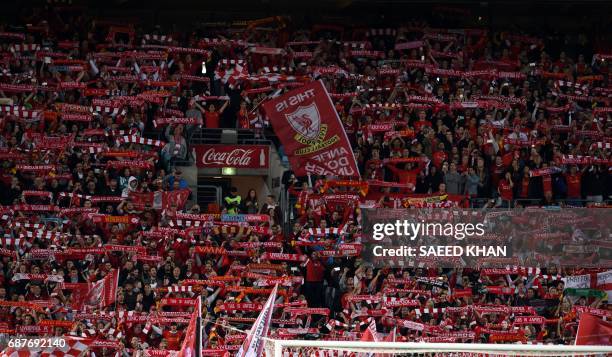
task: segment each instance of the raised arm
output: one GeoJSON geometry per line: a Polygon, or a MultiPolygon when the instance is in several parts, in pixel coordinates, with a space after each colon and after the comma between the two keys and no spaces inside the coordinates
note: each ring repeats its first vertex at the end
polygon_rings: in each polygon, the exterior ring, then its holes
{"type": "Polygon", "coordinates": [[[224,111],[227,107],[228,106],[230,101],[228,100],[230,99],[228,99],[219,110],[219,114],[223,113],[224,111]]]}

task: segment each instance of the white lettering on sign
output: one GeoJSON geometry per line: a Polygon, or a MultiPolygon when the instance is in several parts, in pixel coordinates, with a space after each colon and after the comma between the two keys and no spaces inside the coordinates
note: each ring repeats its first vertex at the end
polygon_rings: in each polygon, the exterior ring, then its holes
{"type": "Polygon", "coordinates": [[[344,147],[341,147],[330,150],[324,151],[317,155],[313,156],[313,159],[321,163],[321,166],[316,166],[310,163],[307,163],[306,168],[307,171],[320,175],[326,175],[331,174],[341,176],[351,176],[356,174],[351,166],[349,158],[349,152],[344,147]]]}
{"type": "Polygon", "coordinates": [[[251,159],[251,154],[255,151],[252,149],[240,149],[238,148],[228,152],[217,152],[214,148],[210,148],[203,153],[202,160],[203,165],[222,165],[230,167],[238,167],[249,166],[251,159]]]}
{"type": "Polygon", "coordinates": [[[276,104],[275,108],[277,112],[280,112],[287,109],[290,106],[294,106],[304,101],[309,98],[314,97],[314,89],[310,89],[290,97],[283,101],[276,104]]]}

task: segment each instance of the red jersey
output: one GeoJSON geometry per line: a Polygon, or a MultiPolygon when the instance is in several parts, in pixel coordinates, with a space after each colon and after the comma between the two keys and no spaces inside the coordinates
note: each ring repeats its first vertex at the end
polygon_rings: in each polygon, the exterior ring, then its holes
{"type": "Polygon", "coordinates": [[[503,163],[500,165],[496,165],[492,167],[491,172],[491,181],[493,185],[494,186],[498,185],[499,182],[500,184],[500,180],[503,176],[505,169],[505,165],[504,167],[503,163]]]}
{"type": "Polygon", "coordinates": [[[523,177],[521,181],[521,185],[520,196],[522,198],[527,198],[529,193],[529,187],[530,179],[526,177],[523,177]]]}
{"type": "Polygon", "coordinates": [[[219,128],[220,124],[220,116],[218,112],[210,112],[210,111],[205,113],[205,127],[208,128],[219,128]]]}
{"type": "Polygon", "coordinates": [[[168,350],[180,350],[180,344],[182,339],[182,335],[180,331],[175,332],[177,333],[172,333],[172,332],[168,330],[163,332],[163,337],[167,342],[167,346],[168,350]]]}
{"type": "Polygon", "coordinates": [[[367,178],[370,179],[382,179],[383,177],[383,172],[381,162],[381,160],[375,159],[377,160],[371,159],[373,160],[368,160],[366,163],[366,168],[370,168],[371,172],[369,177],[367,178]]]}
{"type": "Polygon", "coordinates": [[[324,277],[325,267],[320,261],[311,259],[306,266],[306,281],[311,282],[321,282],[324,277]]]}
{"type": "Polygon", "coordinates": [[[393,166],[394,165],[390,165],[386,166],[397,176],[399,182],[403,184],[411,184],[413,187],[416,186],[417,177],[422,168],[420,167],[410,170],[405,170],[399,169],[393,166]]]}
{"type": "Polygon", "coordinates": [[[581,173],[577,172],[576,174],[566,174],[565,176],[567,184],[567,197],[570,198],[580,198],[581,196],[581,173]]]}
{"type": "MultiPolygon", "coordinates": [[[[133,330],[132,328],[128,333],[129,339],[136,337],[142,342],[147,342],[149,336],[141,331],[140,333],[134,333],[133,330]]],[[[104,338],[106,337],[104,333],[102,336],[99,337],[104,338]]]]}
{"type": "Polygon", "coordinates": [[[503,200],[511,200],[513,199],[513,195],[512,188],[509,182],[505,179],[501,179],[499,182],[499,191],[500,195],[503,200]]]}
{"type": "Polygon", "coordinates": [[[419,120],[414,123],[414,125],[415,131],[418,132],[422,129],[421,128],[425,126],[430,127],[432,126],[430,122],[426,120],[419,120]]]}
{"type": "Polygon", "coordinates": [[[552,180],[550,175],[544,175],[546,176],[542,176],[543,189],[544,193],[548,192],[552,192],[552,180]]]}
{"type": "Polygon", "coordinates": [[[448,155],[443,151],[438,151],[433,154],[433,164],[439,169],[441,168],[442,164],[448,157],[448,155]]]}
{"type": "Polygon", "coordinates": [[[478,135],[478,130],[477,126],[474,126],[470,125],[468,129],[469,135],[471,139],[475,139],[478,135]]]}
{"type": "Polygon", "coordinates": [[[250,121],[249,114],[247,110],[243,110],[241,109],[238,113],[237,117],[238,117],[239,128],[242,129],[248,129],[250,126],[250,121]]]}

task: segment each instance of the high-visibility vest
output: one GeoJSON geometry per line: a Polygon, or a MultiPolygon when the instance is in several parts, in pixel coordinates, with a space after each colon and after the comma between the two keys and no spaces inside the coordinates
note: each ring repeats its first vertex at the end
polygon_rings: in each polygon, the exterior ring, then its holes
{"type": "Polygon", "coordinates": [[[238,212],[238,208],[241,202],[241,196],[232,197],[227,195],[224,199],[227,205],[230,206],[227,210],[228,214],[237,214],[238,212]]]}

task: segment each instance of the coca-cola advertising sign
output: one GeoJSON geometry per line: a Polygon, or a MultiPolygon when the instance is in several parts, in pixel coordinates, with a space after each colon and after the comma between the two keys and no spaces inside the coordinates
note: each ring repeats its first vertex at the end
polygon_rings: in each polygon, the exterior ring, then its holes
{"type": "Polygon", "coordinates": [[[196,163],[199,168],[221,168],[225,167],[244,168],[265,169],[269,168],[269,146],[265,145],[228,145],[204,144],[195,146],[196,163]]]}

